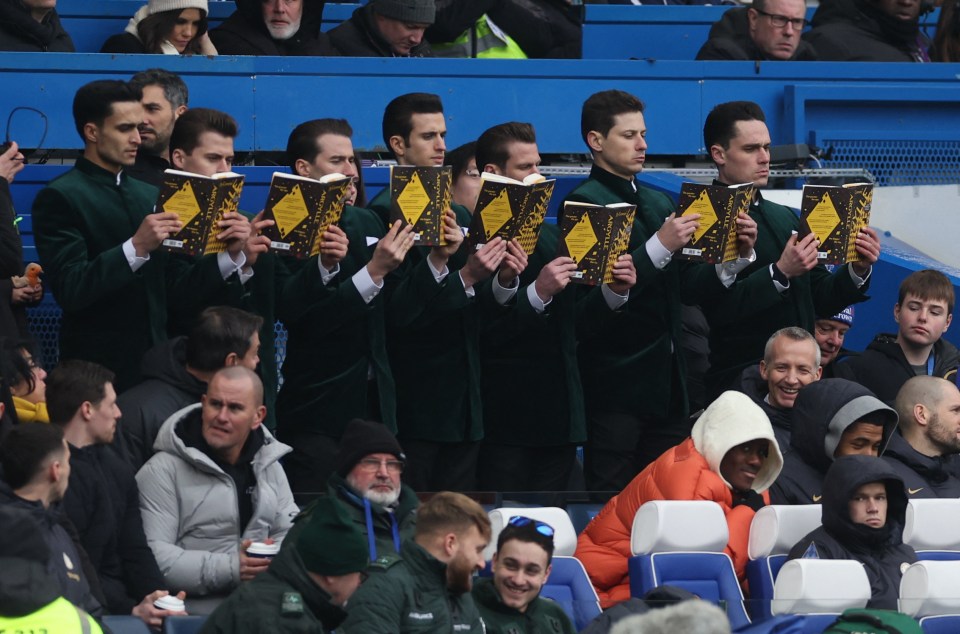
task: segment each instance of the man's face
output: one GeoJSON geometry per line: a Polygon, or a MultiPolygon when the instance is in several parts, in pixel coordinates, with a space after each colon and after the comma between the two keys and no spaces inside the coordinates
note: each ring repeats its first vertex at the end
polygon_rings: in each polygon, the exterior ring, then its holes
{"type": "Polygon", "coordinates": [[[96,444],[110,444],[114,437],[118,420],[122,414],[117,404],[117,396],[113,385],[109,382],[104,385],[105,396],[98,404],[92,404],[91,417],[87,423],[89,431],[93,437],[96,444]]]}
{"type": "Polygon", "coordinates": [[[161,86],[155,85],[143,87],[143,96],[141,102],[143,106],[143,120],[139,127],[141,139],[141,151],[160,156],[166,158],[169,142],[177,117],[185,110],[185,106],[175,110],[167,99],[161,86]]]}
{"type": "Polygon", "coordinates": [[[469,530],[458,536],[456,550],[447,565],[446,575],[447,579],[447,587],[453,594],[458,595],[464,594],[470,591],[472,587],[472,576],[486,565],[482,554],[487,545],[488,539],[484,538],[476,526],[471,526],[469,530]]]}
{"type": "Polygon", "coordinates": [[[877,0],[878,7],[885,13],[903,22],[911,22],[917,20],[920,12],[920,0],[877,0]]]}
{"type": "Polygon", "coordinates": [[[740,491],[746,491],[752,488],[754,480],[769,455],[769,441],[765,439],[756,439],[744,444],[733,447],[724,455],[719,468],[721,474],[734,489],[740,491]]]}
{"type": "Polygon", "coordinates": [[[463,173],[458,176],[452,186],[452,199],[455,203],[464,205],[472,214],[476,207],[479,193],[482,187],[482,183],[475,159],[471,157],[463,173]]]}
{"type": "Polygon", "coordinates": [[[735,135],[730,141],[729,147],[725,149],[718,145],[711,146],[710,153],[718,168],[720,181],[729,184],[753,183],[759,187],[766,186],[769,176],[770,149],[771,140],[766,124],[757,120],[739,121],[735,124],[735,135]]]}
{"type": "Polygon", "coordinates": [[[202,398],[202,434],[207,444],[228,461],[235,462],[250,433],[260,425],[265,413],[265,408],[255,404],[251,382],[249,379],[229,379],[217,374],[209,383],[207,392],[202,398]]]}
{"type": "Polygon", "coordinates": [[[939,299],[923,299],[915,295],[907,294],[902,304],[897,304],[894,309],[894,315],[899,327],[898,342],[914,348],[921,348],[932,345],[941,338],[948,328],[953,316],[949,313],[947,302],[939,299]]]}
{"type": "Polygon", "coordinates": [[[375,15],[377,28],[385,41],[390,45],[391,49],[396,55],[405,56],[409,55],[414,48],[420,44],[423,38],[425,31],[430,25],[421,23],[409,23],[379,15],[375,15]]]}
{"type": "Polygon", "coordinates": [[[836,357],[843,345],[845,336],[850,327],[846,324],[828,319],[820,319],[815,321],[815,328],[814,335],[821,352],[821,366],[825,366],[831,363],[836,357]]]}
{"type": "Polygon", "coordinates": [[[264,23],[271,37],[277,40],[287,40],[294,36],[300,28],[303,9],[303,0],[262,0],[262,14],[264,23]]]}
{"type": "Polygon", "coordinates": [[[56,0],[21,0],[24,6],[30,11],[33,18],[39,22],[51,11],[56,8],[56,0]]]}
{"type": "Polygon", "coordinates": [[[350,573],[340,576],[322,576],[308,571],[309,576],[330,595],[330,602],[339,607],[344,607],[349,599],[361,584],[363,579],[362,573],[358,572],[350,573]]]}
{"type": "Polygon", "coordinates": [[[937,406],[929,411],[929,419],[925,429],[928,441],[940,450],[941,455],[960,453],[960,392],[954,384],[944,381],[941,387],[941,399],[937,406]]]}
{"type": "Polygon", "coordinates": [[[760,367],[761,377],[767,382],[769,403],[776,408],[785,409],[792,408],[799,390],[803,387],[819,379],[823,370],[816,365],[816,350],[814,342],[807,340],[795,340],[785,336],[779,336],[772,345],[770,363],[761,360],[760,367]]]}
{"type": "Polygon", "coordinates": [[[134,165],[141,140],[138,128],[143,120],[143,108],[139,102],[114,102],[112,106],[112,113],[106,117],[101,127],[89,122],[84,128],[87,138],[93,137],[93,156],[89,158],[102,167],[115,173],[124,167],[134,165]]]}
{"type": "Polygon", "coordinates": [[[359,169],[356,163],[354,150],[351,139],[346,136],[335,134],[323,134],[316,139],[317,146],[320,150],[312,163],[304,163],[305,176],[316,179],[334,173],[340,173],[351,178],[352,182],[348,191],[348,203],[352,204],[356,199],[357,189],[355,184],[359,175],[359,169]]]}
{"type": "Polygon", "coordinates": [[[879,422],[875,423],[865,419],[856,422],[846,428],[842,434],[834,453],[834,457],[853,455],[879,456],[883,435],[883,427],[879,422]]]}
{"type": "Polygon", "coordinates": [[[636,174],[642,171],[647,147],[645,136],[647,131],[643,114],[639,112],[628,112],[614,116],[614,124],[605,136],[596,131],[588,133],[588,140],[594,155],[594,160],[601,168],[626,179],[633,179],[636,174]]]}
{"type": "Polygon", "coordinates": [[[849,510],[850,520],[856,524],[863,524],[875,528],[882,528],[886,522],[888,505],[887,494],[884,482],[874,482],[860,486],[853,495],[849,502],[849,510]]]}
{"type": "Polygon", "coordinates": [[[511,539],[504,543],[498,552],[494,555],[492,564],[493,582],[503,604],[524,613],[527,606],[537,598],[550,573],[547,552],[537,543],[511,539]]]}
{"type": "Polygon", "coordinates": [[[234,159],[234,144],[232,138],[213,131],[206,131],[201,134],[197,145],[189,155],[181,149],[174,149],[171,156],[171,162],[178,169],[210,177],[218,173],[231,171],[234,159]]]}
{"type": "Polygon", "coordinates": [[[239,358],[238,364],[251,370],[255,371],[260,361],[259,353],[260,347],[260,340],[259,333],[254,332],[250,340],[250,345],[244,356],[239,358]]]}
{"type": "Polygon", "coordinates": [[[767,0],[764,15],[755,9],[748,10],[748,15],[750,36],[756,45],[771,59],[788,60],[793,56],[800,42],[803,24],[791,22],[791,20],[804,20],[806,11],[805,1],[801,0],[767,0]],[[782,22],[784,26],[775,26],[774,21],[782,22]]]}
{"type": "Polygon", "coordinates": [[[401,483],[402,463],[395,455],[387,453],[375,453],[364,456],[347,475],[346,480],[349,487],[358,494],[372,501],[385,506],[390,506],[398,500],[401,490],[401,483]]]}
{"type": "Polygon", "coordinates": [[[60,461],[59,476],[59,480],[55,483],[54,490],[54,494],[50,502],[58,502],[62,500],[67,490],[69,483],[69,478],[71,471],[70,461],[71,453],[69,445],[65,439],[63,441],[63,452],[61,458],[53,458],[60,461]]]}
{"type": "Polygon", "coordinates": [[[446,149],[445,138],[447,132],[443,113],[418,113],[411,116],[412,129],[407,143],[400,137],[392,137],[392,141],[397,139],[400,152],[396,151],[398,147],[394,146],[395,151],[399,164],[410,166],[439,166],[443,164],[446,149]]]}
{"type": "Polygon", "coordinates": [[[526,177],[532,174],[539,174],[539,167],[541,160],[536,142],[535,143],[513,142],[508,145],[508,157],[503,174],[510,178],[521,181],[526,177]]]}

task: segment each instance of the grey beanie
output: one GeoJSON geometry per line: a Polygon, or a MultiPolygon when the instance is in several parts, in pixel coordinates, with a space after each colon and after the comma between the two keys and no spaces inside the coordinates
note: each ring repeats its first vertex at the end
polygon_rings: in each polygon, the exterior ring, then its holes
{"type": "Polygon", "coordinates": [[[407,23],[433,24],[435,20],[435,0],[375,0],[372,4],[373,10],[380,15],[407,23]]]}
{"type": "Polygon", "coordinates": [[[208,15],[208,5],[207,0],[148,0],[148,11],[149,15],[154,15],[163,12],[175,10],[181,10],[193,8],[202,11],[204,15],[208,15]]]}

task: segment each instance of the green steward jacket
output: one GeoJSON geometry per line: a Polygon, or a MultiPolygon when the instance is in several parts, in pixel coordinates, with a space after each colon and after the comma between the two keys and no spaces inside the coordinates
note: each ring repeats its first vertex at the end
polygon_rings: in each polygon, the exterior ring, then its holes
{"type": "Polygon", "coordinates": [[[486,634],[575,634],[576,630],[563,610],[555,601],[538,597],[529,604],[523,613],[502,603],[491,578],[482,578],[475,581],[472,593],[486,628],[486,634]]]}

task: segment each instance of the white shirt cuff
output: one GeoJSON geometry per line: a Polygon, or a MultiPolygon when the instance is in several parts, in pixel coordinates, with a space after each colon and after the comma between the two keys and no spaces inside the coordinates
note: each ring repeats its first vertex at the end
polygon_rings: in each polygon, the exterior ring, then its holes
{"type": "Polygon", "coordinates": [[[246,263],[246,257],[242,252],[238,253],[238,257],[236,261],[232,259],[227,251],[217,252],[217,262],[219,270],[223,279],[228,279],[235,271],[239,274],[246,263]]]}
{"type": "Polygon", "coordinates": [[[546,302],[542,301],[536,292],[534,283],[530,283],[527,288],[527,298],[532,307],[538,314],[543,313],[548,305],[552,302],[553,298],[549,298],[546,302]]]}
{"type": "Polygon", "coordinates": [[[383,287],[383,281],[378,285],[372,279],[366,267],[362,267],[352,278],[352,281],[364,302],[368,305],[379,293],[383,287]]]}
{"type": "Polygon", "coordinates": [[[857,275],[854,271],[852,263],[851,262],[848,266],[849,273],[852,280],[855,284],[858,289],[869,279],[872,272],[872,264],[868,269],[866,276],[862,278],[857,275]]]}
{"type": "Polygon", "coordinates": [[[514,297],[519,287],[519,278],[514,278],[512,286],[508,288],[504,288],[500,283],[497,275],[495,275],[493,280],[492,291],[495,299],[498,304],[503,305],[505,304],[514,297]]]}
{"type": "Polygon", "coordinates": [[[668,265],[672,258],[672,253],[660,241],[655,232],[648,240],[645,245],[648,256],[657,269],[662,269],[668,265]]]}
{"type": "Polygon", "coordinates": [[[129,266],[134,273],[145,264],[150,258],[149,254],[143,258],[136,255],[136,250],[130,238],[122,244],[122,249],[129,266]]]}
{"type": "Polygon", "coordinates": [[[246,266],[238,271],[238,275],[241,285],[245,284],[254,277],[255,273],[254,269],[250,266],[246,266]]]}
{"type": "Polygon", "coordinates": [[[473,286],[467,286],[465,282],[462,277],[462,271],[458,271],[459,276],[462,284],[463,284],[465,293],[468,298],[474,298],[476,293],[473,286]]]}
{"type": "Polygon", "coordinates": [[[751,264],[756,261],[756,252],[751,250],[750,256],[746,258],[739,257],[735,260],[715,265],[716,271],[719,279],[724,286],[728,288],[734,283],[738,274],[751,264]]]}
{"type": "Polygon", "coordinates": [[[340,271],[339,261],[332,269],[328,270],[324,268],[319,257],[317,258],[318,268],[321,274],[321,280],[323,285],[326,286],[340,271]]]}
{"type": "Polygon", "coordinates": [[[432,273],[435,280],[438,284],[442,282],[449,273],[448,266],[444,265],[443,269],[439,271],[432,265],[432,263],[428,257],[426,260],[429,268],[432,273]]]}
{"type": "Polygon", "coordinates": [[[618,294],[611,289],[608,284],[603,284],[601,287],[601,292],[606,303],[611,310],[616,310],[623,306],[629,300],[629,290],[623,295],[618,294]]]}

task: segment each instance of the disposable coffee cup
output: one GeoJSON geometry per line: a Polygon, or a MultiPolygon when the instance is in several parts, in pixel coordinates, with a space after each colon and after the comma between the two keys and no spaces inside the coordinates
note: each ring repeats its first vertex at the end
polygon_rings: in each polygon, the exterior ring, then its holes
{"type": "Polygon", "coordinates": [[[184,611],[185,607],[184,601],[172,595],[166,595],[155,600],[153,604],[156,609],[174,611],[184,611]]]}
{"type": "Polygon", "coordinates": [[[247,549],[246,553],[248,557],[271,559],[277,555],[280,549],[280,543],[274,543],[270,544],[262,542],[253,542],[247,549]]]}

